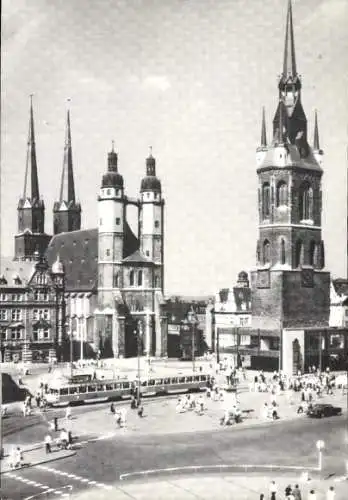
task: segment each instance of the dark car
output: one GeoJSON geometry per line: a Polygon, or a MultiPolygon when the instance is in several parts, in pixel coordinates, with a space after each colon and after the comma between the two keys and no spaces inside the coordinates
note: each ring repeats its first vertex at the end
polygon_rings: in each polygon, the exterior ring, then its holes
{"type": "Polygon", "coordinates": [[[309,410],[308,408],[307,414],[309,417],[318,418],[340,415],[342,414],[342,409],[341,407],[337,407],[330,404],[314,404],[309,410]]]}

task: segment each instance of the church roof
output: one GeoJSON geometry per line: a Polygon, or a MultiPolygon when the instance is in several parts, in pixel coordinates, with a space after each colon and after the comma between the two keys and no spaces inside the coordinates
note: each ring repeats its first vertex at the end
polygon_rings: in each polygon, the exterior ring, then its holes
{"type": "Polygon", "coordinates": [[[11,258],[7,257],[1,257],[0,262],[0,278],[4,278],[7,282],[7,286],[5,283],[0,285],[1,287],[6,286],[13,288],[26,286],[29,280],[34,272],[36,263],[32,261],[15,261],[11,258]],[[18,276],[21,283],[16,284],[13,279],[18,276]]]}
{"type": "MultiPolygon", "coordinates": [[[[47,250],[46,256],[50,267],[55,262],[58,254],[61,262],[63,263],[66,275],[66,288],[67,292],[74,291],[91,291],[97,289],[98,277],[98,228],[81,230],[63,233],[54,236],[51,241],[47,250]]],[[[138,240],[126,222],[124,233],[124,258],[130,256],[138,249],[139,245],[138,240]]]]}
{"type": "Polygon", "coordinates": [[[319,172],[322,172],[322,169],[319,165],[313,154],[312,149],[308,147],[308,157],[301,157],[301,156],[296,145],[287,143],[283,146],[287,151],[285,159],[278,160],[278,152],[276,155],[276,147],[270,147],[267,151],[264,159],[258,170],[270,167],[276,167],[283,168],[296,167],[319,172]]]}
{"type": "Polygon", "coordinates": [[[153,261],[144,256],[140,250],[138,249],[130,255],[123,259],[123,263],[142,263],[151,264],[154,262],[153,261]]]}

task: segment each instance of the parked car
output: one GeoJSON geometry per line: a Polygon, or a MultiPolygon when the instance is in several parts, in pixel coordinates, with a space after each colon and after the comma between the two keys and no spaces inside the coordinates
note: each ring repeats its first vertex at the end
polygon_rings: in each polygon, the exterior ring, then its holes
{"type": "Polygon", "coordinates": [[[315,418],[319,418],[331,416],[341,415],[342,413],[342,409],[341,407],[337,407],[330,404],[315,404],[310,408],[308,409],[307,414],[310,417],[315,418]]]}

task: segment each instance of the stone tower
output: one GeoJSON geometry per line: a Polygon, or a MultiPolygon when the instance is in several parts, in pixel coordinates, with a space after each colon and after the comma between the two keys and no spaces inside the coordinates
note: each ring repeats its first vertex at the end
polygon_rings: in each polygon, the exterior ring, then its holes
{"type": "Polygon", "coordinates": [[[291,0],[289,1],[287,16],[283,68],[278,85],[278,103],[273,123],[272,143],[267,147],[265,117],[263,112],[261,142],[256,155],[258,180],[259,234],[257,245],[257,267],[251,274],[252,304],[252,328],[260,329],[264,335],[276,336],[280,337],[284,328],[295,328],[328,325],[330,274],[324,271],[325,264],[324,245],[321,226],[322,220],[322,151],[319,147],[319,138],[317,116],[315,114],[314,139],[313,148],[308,144],[307,121],[302,105],[301,92],[301,79],[297,71],[296,62],[291,0]]]}
{"type": "Polygon", "coordinates": [[[14,260],[36,260],[36,253],[44,254],[51,238],[44,230],[45,214],[45,208],[44,201],[40,198],[38,176],[36,150],[34,127],[34,120],[32,100],[31,95],[30,104],[29,133],[28,138],[25,177],[23,195],[19,200],[17,209],[18,213],[18,233],[15,237],[15,253],[14,260]]]}
{"type": "Polygon", "coordinates": [[[59,200],[54,203],[53,214],[53,220],[54,234],[60,234],[58,233],[80,230],[81,226],[81,207],[75,198],[75,192],[72,155],[71,133],[70,118],[70,109],[67,113],[66,132],[64,150],[63,166],[61,180],[59,200]]]}
{"type": "Polygon", "coordinates": [[[140,218],[139,222],[140,230],[140,249],[144,256],[148,258],[154,262],[155,266],[152,287],[163,291],[163,256],[164,224],[163,216],[164,206],[164,200],[162,199],[161,182],[156,176],[156,161],[151,152],[149,156],[146,160],[146,176],[142,179],[140,191],[141,200],[140,207],[140,218]]]}

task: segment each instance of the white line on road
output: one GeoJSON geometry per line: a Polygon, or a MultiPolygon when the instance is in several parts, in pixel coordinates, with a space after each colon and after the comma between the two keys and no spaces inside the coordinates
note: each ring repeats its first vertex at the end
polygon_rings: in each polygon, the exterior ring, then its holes
{"type": "Polygon", "coordinates": [[[43,465],[38,465],[37,468],[51,473],[66,477],[78,481],[82,483],[86,483],[91,486],[96,486],[100,488],[111,489],[112,489],[112,486],[97,482],[97,481],[82,477],[75,474],[70,473],[53,468],[43,465]]]}

